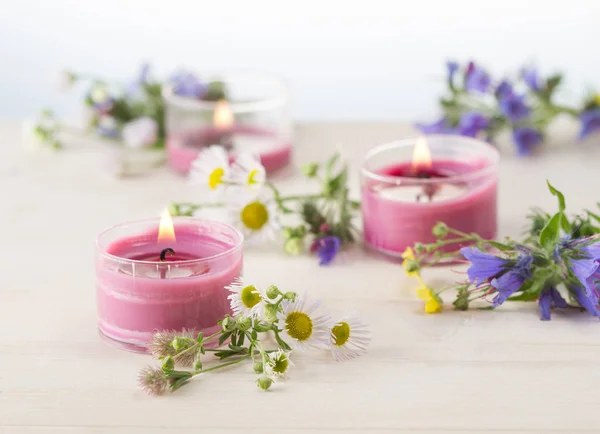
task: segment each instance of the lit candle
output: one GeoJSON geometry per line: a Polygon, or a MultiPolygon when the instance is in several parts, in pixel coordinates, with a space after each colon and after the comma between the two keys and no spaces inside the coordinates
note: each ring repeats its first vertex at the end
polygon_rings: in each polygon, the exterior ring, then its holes
{"type": "Polygon", "coordinates": [[[243,236],[234,228],[222,223],[188,217],[177,217],[173,220],[166,212],[159,223],[157,219],[146,220],[119,225],[103,231],[97,239],[98,253],[96,267],[99,332],[109,339],[133,350],[143,351],[155,330],[180,330],[187,328],[210,334],[218,328],[217,321],[230,312],[229,304],[225,287],[241,274],[243,236]]]}
{"type": "Polygon", "coordinates": [[[232,127],[234,124],[234,116],[228,104],[225,100],[220,100],[216,103],[213,118],[213,123],[217,137],[216,142],[228,150],[232,150],[234,146],[233,143],[233,134],[232,127]]]}
{"type": "MultiPolygon", "coordinates": [[[[436,240],[431,232],[434,225],[441,221],[452,227],[467,233],[475,232],[486,238],[493,238],[496,234],[497,218],[496,214],[497,168],[498,155],[496,150],[486,143],[457,136],[432,136],[427,140],[422,137],[416,140],[401,141],[377,147],[368,154],[362,169],[362,207],[365,242],[373,248],[393,256],[400,256],[407,247],[419,242],[428,243],[436,240]]],[[[458,248],[449,245],[448,250],[458,248]]]]}

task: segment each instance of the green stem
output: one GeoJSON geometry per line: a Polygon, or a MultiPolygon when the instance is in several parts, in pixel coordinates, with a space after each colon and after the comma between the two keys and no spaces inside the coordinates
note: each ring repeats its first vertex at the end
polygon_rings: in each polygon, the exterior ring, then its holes
{"type": "Polygon", "coordinates": [[[237,364],[241,362],[250,358],[250,354],[248,354],[237,360],[232,361],[223,363],[203,370],[199,371],[193,373],[194,376],[200,374],[208,372],[213,371],[237,364]]]}

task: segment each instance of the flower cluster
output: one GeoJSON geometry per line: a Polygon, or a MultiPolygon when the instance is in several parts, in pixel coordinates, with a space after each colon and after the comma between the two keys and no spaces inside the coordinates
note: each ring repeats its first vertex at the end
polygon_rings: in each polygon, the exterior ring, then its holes
{"type": "Polygon", "coordinates": [[[161,395],[168,388],[175,390],[187,383],[195,376],[228,367],[246,361],[251,361],[257,377],[256,383],[260,389],[267,390],[276,382],[285,379],[293,365],[291,357],[293,351],[312,348],[329,350],[335,360],[340,361],[352,359],[366,352],[370,339],[369,330],[359,319],[347,316],[334,320],[323,312],[319,303],[303,299],[293,292],[282,292],[274,285],[262,290],[239,279],[228,287],[233,316],[226,316],[219,322],[220,330],[208,337],[192,330],[174,331],[162,331],[155,334],[147,349],[162,363],[161,367],[148,366],[139,372],[139,384],[148,394],[161,395]]]}
{"type": "Polygon", "coordinates": [[[481,239],[478,235],[461,233],[439,222],[434,231],[439,241],[428,245],[418,244],[405,252],[404,269],[410,275],[417,275],[421,284],[418,295],[422,298],[425,290],[429,291],[425,310],[430,313],[442,310],[440,292],[436,292],[425,286],[420,276],[421,265],[428,261],[438,261],[454,253],[440,253],[439,247],[468,243],[473,245],[460,248],[460,253],[470,265],[467,271],[467,280],[454,287],[457,293],[454,305],[457,309],[465,310],[476,300],[488,301],[493,309],[507,301],[538,301],[541,320],[550,320],[552,308],[579,307],[600,318],[600,235],[590,219],[599,217],[589,211],[588,217],[568,218],[565,213],[565,200],[563,194],[548,183],[550,191],[558,198],[559,211],[551,216],[544,213],[536,213],[534,223],[525,240],[521,243],[508,239],[502,242],[481,239]],[[432,299],[440,303],[439,307],[432,299]]]}
{"type": "Polygon", "coordinates": [[[303,195],[283,196],[274,184],[266,180],[265,170],[257,156],[250,154],[238,154],[232,162],[226,149],[218,145],[213,145],[202,150],[192,165],[189,175],[191,181],[201,187],[209,201],[202,203],[173,203],[169,210],[172,215],[192,215],[203,208],[214,207],[227,209],[230,222],[241,230],[249,242],[275,239],[281,232],[284,237],[284,249],[287,253],[297,255],[307,250],[318,255],[321,265],[330,264],[344,244],[353,243],[357,234],[352,220],[360,204],[350,200],[347,184],[347,166],[337,168],[339,156],[335,155],[324,164],[310,163],[303,168],[306,178],[321,181],[321,192],[303,195]],[[283,225],[283,219],[287,216],[294,216],[302,222],[298,225],[283,225]]]}
{"type": "MultiPolygon", "coordinates": [[[[79,83],[84,83],[88,86],[84,93],[84,101],[86,109],[86,133],[132,148],[163,148],[165,144],[164,105],[162,95],[163,86],[169,86],[175,95],[208,101],[216,101],[227,98],[224,83],[219,81],[203,82],[193,74],[185,71],[180,71],[174,74],[164,83],[152,78],[149,64],[143,64],[135,78],[124,84],[109,83],[105,80],[65,71],[59,77],[59,89],[67,91],[79,83]]],[[[61,125],[49,110],[45,110],[35,126],[35,133],[40,142],[56,149],[61,147],[60,131],[70,130],[67,125],[61,125]]]]}
{"type": "Polygon", "coordinates": [[[564,114],[579,118],[581,123],[579,139],[600,131],[600,94],[591,95],[584,100],[580,107],[569,107],[555,103],[554,96],[562,80],[562,75],[558,74],[543,78],[535,68],[525,68],[513,79],[505,78],[495,81],[486,70],[472,61],[462,67],[456,62],[447,62],[447,76],[446,80],[449,94],[439,99],[443,114],[440,119],[430,124],[417,124],[418,129],[427,134],[456,134],[473,137],[481,137],[493,143],[495,137],[503,130],[510,130],[519,155],[523,156],[531,154],[542,144],[546,127],[557,115],[564,114]]]}

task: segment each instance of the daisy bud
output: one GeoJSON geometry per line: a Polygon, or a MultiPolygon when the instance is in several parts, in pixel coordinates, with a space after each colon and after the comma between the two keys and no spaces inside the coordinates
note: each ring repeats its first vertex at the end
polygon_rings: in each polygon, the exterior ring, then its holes
{"type": "Polygon", "coordinates": [[[439,238],[443,238],[447,235],[448,231],[448,227],[445,223],[441,222],[438,222],[434,227],[432,231],[433,235],[439,238]]]}
{"type": "Polygon", "coordinates": [[[261,362],[255,362],[254,365],[254,372],[258,374],[264,373],[263,372],[264,368],[263,367],[263,363],[261,362]]]}
{"type": "Polygon", "coordinates": [[[285,299],[293,302],[294,301],[295,301],[297,294],[294,292],[286,292],[283,297],[285,299]]]}
{"type": "Polygon", "coordinates": [[[318,163],[312,163],[306,164],[302,166],[302,172],[309,178],[314,178],[316,175],[318,171],[319,167],[318,163]]]}
{"type": "Polygon", "coordinates": [[[297,237],[294,237],[287,239],[284,245],[284,251],[289,254],[292,255],[298,255],[302,253],[304,249],[304,243],[302,239],[297,237]]]}
{"type": "Polygon", "coordinates": [[[271,386],[273,382],[273,380],[267,376],[263,375],[257,379],[257,386],[263,390],[268,390],[271,386]]]}
{"type": "Polygon", "coordinates": [[[418,272],[420,269],[419,263],[417,261],[413,260],[404,260],[406,261],[405,270],[407,273],[418,272]]]}
{"type": "Polygon", "coordinates": [[[222,329],[225,331],[229,331],[233,330],[234,326],[235,326],[235,322],[230,316],[226,316],[222,321],[222,329]]]}
{"type": "Polygon", "coordinates": [[[269,299],[275,299],[281,295],[281,293],[279,289],[276,286],[272,285],[268,287],[266,291],[266,294],[269,299]]]}
{"type": "Polygon", "coordinates": [[[242,331],[244,331],[249,330],[252,326],[252,319],[248,317],[240,317],[242,318],[238,318],[237,323],[238,328],[242,331]]]}
{"type": "Polygon", "coordinates": [[[415,242],[414,248],[414,252],[417,253],[421,253],[425,251],[425,245],[422,243],[418,243],[420,242],[416,243],[415,242]]]}

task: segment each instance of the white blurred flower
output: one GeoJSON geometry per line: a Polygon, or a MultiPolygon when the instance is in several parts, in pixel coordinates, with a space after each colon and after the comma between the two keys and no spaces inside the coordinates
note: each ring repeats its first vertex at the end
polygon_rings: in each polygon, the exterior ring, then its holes
{"type": "Polygon", "coordinates": [[[152,146],[158,141],[158,125],[155,120],[149,117],[141,117],[124,125],[122,132],[122,137],[126,146],[132,148],[143,148],[152,146]]]}
{"type": "Polygon", "coordinates": [[[330,345],[333,357],[337,361],[349,360],[358,356],[366,352],[370,341],[370,334],[367,326],[358,319],[353,317],[345,317],[330,327],[330,345]]]}
{"type": "Polygon", "coordinates": [[[327,325],[330,320],[329,317],[319,313],[319,301],[308,305],[306,301],[297,298],[295,301],[284,300],[281,305],[281,311],[277,313],[278,325],[281,338],[293,348],[298,348],[302,350],[310,347],[315,348],[321,348],[327,345],[329,341],[329,329],[327,325]]]}
{"type": "Polygon", "coordinates": [[[189,174],[189,178],[191,182],[202,185],[212,193],[215,194],[223,193],[228,185],[228,178],[230,170],[229,161],[229,157],[227,151],[221,146],[214,145],[202,150],[192,164],[189,174]]]}
{"type": "Polygon", "coordinates": [[[248,193],[254,196],[260,192],[266,180],[266,172],[258,157],[252,154],[242,153],[236,159],[233,165],[231,173],[231,178],[232,182],[239,185],[244,193],[248,193]]]}

